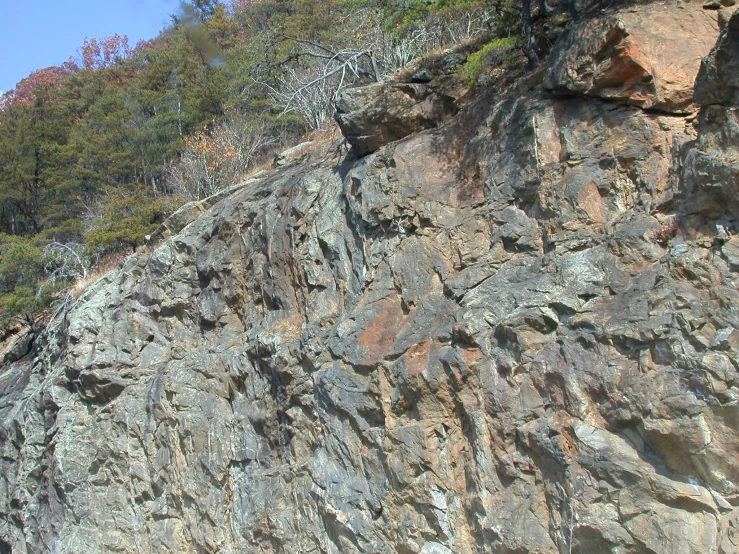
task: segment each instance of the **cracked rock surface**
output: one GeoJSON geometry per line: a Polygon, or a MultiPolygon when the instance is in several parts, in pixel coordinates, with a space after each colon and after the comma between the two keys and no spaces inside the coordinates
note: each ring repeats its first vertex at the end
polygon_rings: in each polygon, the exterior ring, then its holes
{"type": "MultiPolygon", "coordinates": [[[[542,86],[543,72],[528,76],[510,89],[481,95],[446,123],[386,144],[367,156],[338,159],[319,150],[267,176],[236,187],[217,201],[184,209],[151,251],[137,253],[88,289],[55,331],[37,338],[33,352],[3,366],[0,375],[0,552],[121,553],[279,552],[424,554],[489,553],[731,554],[739,551],[739,292],[739,245],[736,107],[710,101],[730,97],[716,90],[695,118],[613,102],[596,95],[553,97],[542,86]]],[[[712,67],[730,63],[717,54],[712,67]]]]}

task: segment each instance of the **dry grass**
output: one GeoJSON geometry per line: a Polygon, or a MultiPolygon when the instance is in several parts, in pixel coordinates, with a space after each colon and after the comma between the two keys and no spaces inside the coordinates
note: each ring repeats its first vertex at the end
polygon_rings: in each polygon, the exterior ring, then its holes
{"type": "MultiPolygon", "coordinates": [[[[85,277],[77,280],[68,290],[74,302],[94,283],[115,269],[134,252],[124,252],[122,253],[115,253],[104,256],[99,263],[92,267],[85,277]]],[[[141,252],[145,248],[151,248],[149,247],[139,248],[137,252],[141,252]]]]}
{"type": "MultiPolygon", "coordinates": [[[[344,139],[337,124],[332,120],[327,120],[320,128],[297,138],[289,144],[285,144],[280,148],[279,153],[304,143],[311,143],[306,145],[298,151],[293,153],[291,159],[294,159],[307,154],[314,158],[317,155],[326,155],[332,151],[336,150],[336,143],[344,139]]],[[[271,174],[278,170],[274,165],[274,161],[275,155],[278,151],[273,150],[261,153],[248,172],[243,175],[236,183],[245,181],[262,172],[266,172],[266,174],[271,174]]]]}
{"type": "Polygon", "coordinates": [[[342,138],[342,135],[337,123],[332,120],[324,123],[322,127],[314,131],[308,135],[307,140],[308,140],[314,143],[331,143],[342,138]]]}
{"type": "Polygon", "coordinates": [[[493,35],[488,32],[484,32],[476,35],[456,44],[436,49],[419,58],[407,67],[396,74],[392,75],[393,79],[399,82],[403,82],[408,80],[421,69],[428,69],[435,74],[441,74],[440,63],[442,59],[451,54],[460,53],[468,55],[477,51],[488,42],[490,41],[493,35]]]}

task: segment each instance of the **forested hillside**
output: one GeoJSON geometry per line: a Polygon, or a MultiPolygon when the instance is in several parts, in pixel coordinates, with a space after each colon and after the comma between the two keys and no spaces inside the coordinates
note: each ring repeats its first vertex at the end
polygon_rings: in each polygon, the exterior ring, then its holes
{"type": "MultiPolygon", "coordinates": [[[[383,79],[406,68],[415,58],[468,40],[492,41],[482,52],[486,57],[505,47],[519,52],[520,7],[505,0],[439,0],[434,2],[402,0],[234,0],[227,3],[214,0],[186,2],[158,38],[134,46],[123,36],[88,39],[65,65],[35,71],[0,99],[0,312],[4,325],[19,317],[30,323],[69,297],[62,293],[76,280],[87,276],[90,270],[140,246],[168,213],[187,200],[203,198],[239,181],[254,164],[266,162],[276,150],[295,143],[330,120],[336,93],[349,85],[383,79]]],[[[479,54],[470,65],[478,74],[485,61],[479,54]]]]}

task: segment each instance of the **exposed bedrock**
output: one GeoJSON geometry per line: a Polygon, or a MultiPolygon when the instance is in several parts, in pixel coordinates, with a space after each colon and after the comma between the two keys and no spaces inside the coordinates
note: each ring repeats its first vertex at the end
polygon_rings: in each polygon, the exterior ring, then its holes
{"type": "Polygon", "coordinates": [[[717,12],[703,9],[700,2],[656,2],[634,9],[621,11],[601,18],[590,19],[570,28],[562,39],[559,47],[550,58],[545,83],[546,88],[562,93],[577,94],[628,102],[646,109],[652,108],[671,113],[682,113],[693,110],[693,84],[702,59],[715,44],[718,31],[717,12]]]}
{"type": "MultiPolygon", "coordinates": [[[[739,351],[739,226],[737,222],[736,118],[733,105],[707,102],[698,117],[650,110],[590,89],[586,96],[548,98],[540,72],[508,90],[482,95],[447,121],[383,145],[363,157],[338,159],[320,152],[232,190],[219,201],[186,208],[161,235],[157,247],[133,256],[86,291],[56,330],[37,339],[33,353],[5,364],[0,380],[0,551],[77,553],[128,552],[504,553],[731,554],[739,550],[739,351]]],[[[566,56],[557,46],[544,73],[551,75],[566,56]]],[[[622,16],[631,19],[657,8],[646,5],[622,16]]],[[[690,7],[669,16],[700,18],[690,7]]],[[[682,101],[656,95],[663,105],[683,106],[682,101]]]]}
{"type": "Polygon", "coordinates": [[[378,83],[374,85],[344,91],[337,100],[335,118],[348,142],[358,157],[375,151],[387,144],[424,130],[434,128],[445,122],[459,111],[461,98],[467,91],[467,87],[451,86],[442,79],[433,84],[411,83],[378,83]]]}

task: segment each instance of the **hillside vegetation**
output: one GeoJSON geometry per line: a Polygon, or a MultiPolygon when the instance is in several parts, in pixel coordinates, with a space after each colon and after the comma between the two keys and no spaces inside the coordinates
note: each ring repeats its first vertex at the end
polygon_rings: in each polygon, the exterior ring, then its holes
{"type": "MultiPolygon", "coordinates": [[[[348,86],[385,79],[420,56],[475,37],[497,33],[507,37],[516,29],[517,9],[505,0],[438,0],[434,2],[363,0],[234,0],[226,4],[215,0],[197,0],[185,4],[158,38],[131,46],[124,35],[87,40],[66,64],[36,71],[0,99],[0,312],[4,325],[19,317],[32,323],[39,313],[66,298],[59,292],[102,262],[137,248],[170,212],[185,201],[207,197],[242,178],[253,164],[266,160],[275,150],[294,143],[332,118],[335,94],[348,86]]],[[[477,74],[482,60],[475,58],[477,74]]]]}

